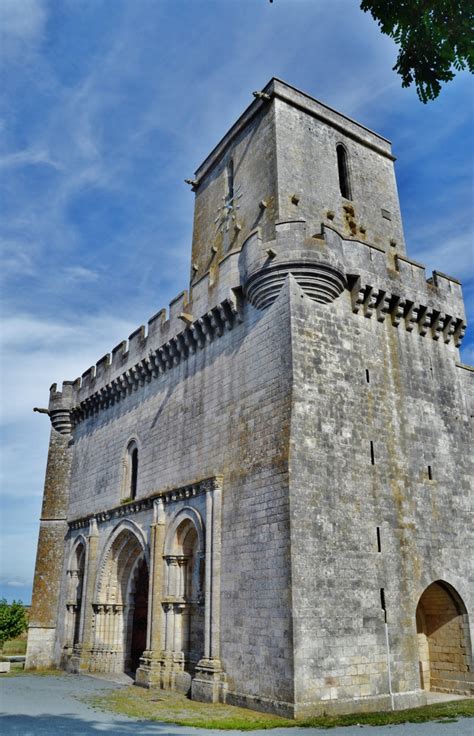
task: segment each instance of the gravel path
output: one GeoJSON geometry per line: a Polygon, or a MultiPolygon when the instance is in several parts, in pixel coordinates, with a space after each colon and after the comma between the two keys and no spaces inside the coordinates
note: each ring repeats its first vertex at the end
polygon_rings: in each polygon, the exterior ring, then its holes
{"type": "MultiPolygon", "coordinates": [[[[98,736],[102,734],[144,736],[200,736],[211,733],[222,736],[235,736],[242,733],[237,731],[213,731],[140,720],[120,715],[97,711],[80,700],[120,685],[88,676],[66,675],[61,677],[49,676],[24,676],[0,680],[0,734],[7,736],[98,736]]],[[[474,719],[462,719],[455,723],[442,723],[408,724],[381,727],[357,726],[329,729],[286,728],[249,732],[256,736],[320,736],[327,734],[333,736],[474,736],[474,719]]]]}

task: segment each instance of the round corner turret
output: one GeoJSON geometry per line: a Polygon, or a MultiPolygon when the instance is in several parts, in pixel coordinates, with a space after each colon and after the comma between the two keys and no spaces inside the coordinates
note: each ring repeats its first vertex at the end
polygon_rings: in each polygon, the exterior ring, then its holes
{"type": "Polygon", "coordinates": [[[264,309],[274,302],[288,274],[292,274],[300,287],[307,296],[314,301],[323,304],[333,302],[343,291],[346,285],[346,279],[343,267],[333,247],[329,247],[323,235],[316,237],[307,237],[305,220],[292,220],[278,223],[275,225],[276,236],[274,241],[263,242],[259,231],[255,231],[248,237],[243,246],[239,261],[240,277],[244,292],[250,303],[259,309],[264,309]]]}

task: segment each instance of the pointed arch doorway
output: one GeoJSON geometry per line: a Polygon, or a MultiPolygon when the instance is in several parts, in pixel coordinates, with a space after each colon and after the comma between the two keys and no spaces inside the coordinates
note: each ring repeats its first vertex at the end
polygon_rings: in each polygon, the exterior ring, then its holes
{"type": "Polygon", "coordinates": [[[455,589],[446,582],[438,580],[427,587],[420,597],[416,611],[416,620],[419,656],[419,664],[420,684],[423,689],[429,691],[446,692],[463,694],[472,692],[473,685],[472,672],[472,654],[467,610],[461,598],[455,589]]]}
{"type": "Polygon", "coordinates": [[[148,565],[144,542],[130,526],[125,526],[113,532],[103,560],[94,609],[94,641],[91,671],[117,673],[123,672],[134,675],[146,645],[148,597],[148,565]]]}

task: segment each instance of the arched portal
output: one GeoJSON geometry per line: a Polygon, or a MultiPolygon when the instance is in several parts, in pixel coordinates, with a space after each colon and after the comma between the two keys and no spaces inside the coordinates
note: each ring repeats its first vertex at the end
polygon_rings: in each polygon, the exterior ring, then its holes
{"type": "Polygon", "coordinates": [[[419,653],[420,684],[423,689],[441,692],[468,693],[472,683],[472,656],[467,611],[461,598],[452,586],[443,581],[436,581],[426,588],[419,600],[416,612],[416,619],[419,653]]]}
{"type": "Polygon", "coordinates": [[[113,534],[102,563],[94,610],[94,654],[91,670],[106,672],[136,672],[140,658],[146,646],[148,587],[148,567],[143,539],[129,526],[124,526],[113,534]]]}
{"type": "MultiPolygon", "coordinates": [[[[166,569],[164,599],[165,623],[165,648],[175,665],[180,667],[181,671],[192,676],[198,663],[204,655],[204,580],[205,566],[203,529],[199,517],[184,513],[178,517],[172,527],[165,552],[166,569]]],[[[184,678],[182,683],[191,683],[184,678]]]]}
{"type": "Polygon", "coordinates": [[[70,651],[80,642],[80,633],[82,602],[83,587],[85,563],[85,544],[81,539],[75,546],[72,553],[68,571],[67,572],[68,588],[66,606],[66,639],[65,648],[70,651]]]}

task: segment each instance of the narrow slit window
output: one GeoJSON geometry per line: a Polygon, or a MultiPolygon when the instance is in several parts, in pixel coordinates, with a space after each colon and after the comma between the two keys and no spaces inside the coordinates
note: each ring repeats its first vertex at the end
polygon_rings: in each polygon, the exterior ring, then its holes
{"type": "Polygon", "coordinates": [[[385,593],[384,588],[380,588],[380,599],[381,607],[384,613],[384,617],[386,623],[387,620],[386,604],[385,597],[385,593]]]}
{"type": "Polygon", "coordinates": [[[377,538],[377,547],[379,554],[381,551],[381,536],[380,527],[377,526],[376,530],[377,538]]]}
{"type": "Polygon", "coordinates": [[[336,148],[339,180],[340,191],[342,196],[346,199],[350,200],[352,199],[350,183],[348,159],[347,151],[343,145],[339,144],[336,148]]]}
{"type": "Polygon", "coordinates": [[[366,376],[366,382],[369,383],[370,383],[370,376],[369,371],[367,368],[365,372],[366,376]]]}
{"type": "Polygon", "coordinates": [[[138,451],[137,447],[133,447],[131,454],[131,463],[130,486],[130,498],[135,499],[136,495],[137,488],[138,466],[138,451]]]}
{"type": "Polygon", "coordinates": [[[428,476],[429,480],[433,480],[432,469],[431,465],[428,465],[428,476]]]}
{"type": "Polygon", "coordinates": [[[373,441],[370,441],[370,450],[371,464],[374,465],[375,465],[375,458],[374,449],[374,445],[373,441]]]}

